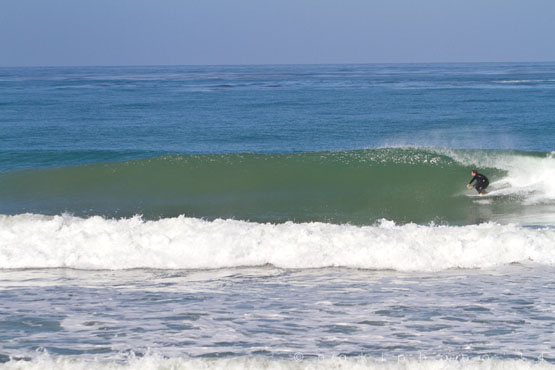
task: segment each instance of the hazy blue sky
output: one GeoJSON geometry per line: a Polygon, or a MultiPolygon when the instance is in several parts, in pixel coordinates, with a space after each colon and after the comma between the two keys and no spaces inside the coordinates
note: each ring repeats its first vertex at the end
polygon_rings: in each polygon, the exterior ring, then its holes
{"type": "Polygon", "coordinates": [[[555,0],[148,0],[0,0],[0,66],[58,65],[215,64],[342,63],[492,61],[555,61],[555,0]]]}

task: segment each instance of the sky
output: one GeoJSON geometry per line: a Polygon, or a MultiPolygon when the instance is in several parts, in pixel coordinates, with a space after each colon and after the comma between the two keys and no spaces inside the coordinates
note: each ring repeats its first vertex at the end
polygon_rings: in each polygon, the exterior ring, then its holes
{"type": "Polygon", "coordinates": [[[280,64],[372,63],[555,61],[555,0],[0,0],[0,66],[165,65],[280,64]]]}

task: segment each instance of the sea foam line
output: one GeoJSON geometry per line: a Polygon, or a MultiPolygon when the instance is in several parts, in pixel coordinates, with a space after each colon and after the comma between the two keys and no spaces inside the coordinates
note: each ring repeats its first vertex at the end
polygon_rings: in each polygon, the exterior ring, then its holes
{"type": "Polygon", "coordinates": [[[507,360],[496,359],[476,360],[472,359],[468,360],[437,359],[429,360],[418,360],[414,359],[393,361],[382,361],[378,359],[344,358],[339,357],[331,359],[319,360],[280,360],[257,357],[236,357],[220,359],[166,358],[151,355],[139,358],[133,357],[122,363],[98,360],[90,361],[61,356],[56,358],[48,356],[40,356],[30,361],[18,360],[12,360],[0,365],[0,370],[23,370],[40,369],[79,370],[92,368],[99,369],[122,370],[131,369],[138,370],[173,369],[177,370],[200,369],[210,370],[231,369],[243,370],[248,369],[288,370],[329,369],[340,370],[344,369],[367,370],[435,370],[443,369],[472,370],[554,370],[555,365],[545,361],[507,360]]]}
{"type": "Polygon", "coordinates": [[[162,269],[210,269],[245,266],[259,266],[269,264],[283,268],[307,268],[338,267],[408,271],[436,271],[455,268],[485,268],[518,262],[530,262],[555,266],[555,230],[525,228],[515,225],[503,225],[492,223],[464,226],[426,226],[413,224],[397,225],[390,221],[384,221],[374,226],[359,226],[318,223],[298,223],[268,224],[231,220],[208,221],[194,218],[180,217],[146,221],[138,216],[125,219],[106,219],[99,216],[81,218],[67,215],[53,216],[23,214],[12,216],[0,216],[0,268],[50,268],[109,269],[149,268],[162,269]]]}

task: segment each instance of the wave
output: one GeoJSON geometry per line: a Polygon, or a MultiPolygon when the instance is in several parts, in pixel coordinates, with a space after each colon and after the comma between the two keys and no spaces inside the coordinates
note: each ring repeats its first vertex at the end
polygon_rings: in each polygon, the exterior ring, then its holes
{"type": "Polygon", "coordinates": [[[122,269],[142,268],[165,269],[210,269],[272,265],[277,267],[294,269],[336,267],[407,271],[435,271],[460,268],[486,268],[515,263],[533,263],[555,266],[555,228],[526,228],[514,225],[501,225],[493,223],[463,226],[425,226],[413,224],[400,225],[384,220],[373,226],[340,225],[320,223],[297,223],[265,224],[232,220],[209,221],[183,217],[146,221],[138,216],[126,219],[106,219],[101,217],[81,218],[73,216],[50,216],[26,214],[14,216],[0,216],[0,269],[29,268],[122,269]]]}
{"type": "Polygon", "coordinates": [[[237,357],[218,359],[188,358],[166,358],[159,356],[150,355],[143,357],[132,357],[124,362],[120,362],[104,360],[80,360],[65,356],[55,358],[47,356],[40,356],[30,361],[20,360],[12,360],[0,365],[0,370],[23,369],[51,369],[68,370],[89,368],[114,370],[123,369],[149,370],[160,369],[173,369],[177,370],[198,369],[214,370],[225,369],[265,369],[272,370],[329,369],[340,370],[344,369],[393,370],[419,370],[442,369],[469,370],[550,370],[555,369],[555,365],[545,361],[539,361],[489,358],[485,359],[480,358],[446,359],[424,359],[426,360],[400,358],[384,361],[378,358],[360,357],[343,357],[339,356],[322,359],[300,359],[300,354],[295,354],[289,359],[271,359],[260,357],[237,357]]]}
{"type": "Polygon", "coordinates": [[[554,224],[555,220],[555,158],[553,153],[537,153],[491,150],[446,150],[419,148],[384,148],[336,152],[285,154],[167,155],[160,157],[119,162],[96,163],[76,166],[9,171],[0,173],[0,214],[38,213],[53,215],[68,212],[78,216],[130,217],[138,213],[149,219],[182,215],[206,219],[229,218],[262,222],[324,222],[369,225],[382,218],[404,223],[446,222],[452,224],[474,224],[486,221],[554,224]],[[474,166],[491,179],[490,195],[486,201],[477,202],[465,188],[474,166]]]}
{"type": "Polygon", "coordinates": [[[106,150],[102,149],[88,150],[43,150],[38,149],[34,150],[26,149],[4,149],[0,151],[0,173],[3,171],[18,170],[35,167],[74,166],[88,163],[114,161],[127,161],[140,158],[150,157],[164,154],[159,152],[134,150],[106,150]]]}

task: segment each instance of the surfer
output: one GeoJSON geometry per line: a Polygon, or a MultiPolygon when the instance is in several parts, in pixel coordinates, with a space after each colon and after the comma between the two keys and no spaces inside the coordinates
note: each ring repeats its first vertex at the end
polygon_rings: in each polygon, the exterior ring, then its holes
{"type": "Polygon", "coordinates": [[[475,181],[476,181],[475,188],[479,194],[480,195],[482,195],[489,184],[489,182],[488,178],[484,175],[477,172],[477,170],[472,170],[471,174],[472,174],[473,178],[471,180],[467,185],[468,190],[469,189],[473,188],[471,184],[475,181]]]}

